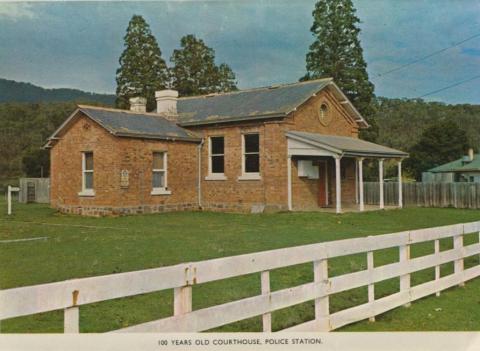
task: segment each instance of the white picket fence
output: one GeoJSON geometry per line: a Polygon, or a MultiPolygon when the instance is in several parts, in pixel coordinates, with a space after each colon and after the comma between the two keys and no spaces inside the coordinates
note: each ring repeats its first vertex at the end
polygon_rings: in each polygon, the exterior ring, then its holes
{"type": "Polygon", "coordinates": [[[271,312],[309,301],[315,300],[315,319],[282,331],[328,331],[368,318],[373,320],[375,316],[413,301],[463,283],[480,275],[480,264],[464,270],[463,258],[480,255],[480,243],[463,246],[463,234],[480,232],[480,222],[445,226],[300,246],[152,269],[65,281],[40,285],[0,290],[0,320],[50,311],[64,309],[64,333],[79,333],[79,306],[102,301],[174,288],[174,316],[113,331],[116,332],[200,332],[241,320],[262,315],[264,332],[271,332],[271,312]],[[260,272],[261,294],[255,296],[202,309],[192,311],[192,287],[199,284],[245,275],[260,272]],[[301,264],[313,262],[314,281],[279,291],[270,292],[270,270],[301,264]],[[368,285],[368,303],[363,304],[334,313],[329,312],[329,296],[344,291],[368,285]],[[328,260],[335,257],[366,253],[368,269],[332,277],[328,277],[328,260]],[[376,300],[374,293],[375,283],[396,277],[400,278],[400,291],[376,300]],[[399,247],[399,261],[375,267],[373,251],[399,247]],[[411,287],[409,274],[435,266],[435,280],[411,287]],[[410,245],[433,240],[435,253],[410,259],[410,245]],[[439,265],[454,261],[454,273],[441,278],[439,265]],[[439,239],[453,238],[453,249],[440,251],[439,239]]]}

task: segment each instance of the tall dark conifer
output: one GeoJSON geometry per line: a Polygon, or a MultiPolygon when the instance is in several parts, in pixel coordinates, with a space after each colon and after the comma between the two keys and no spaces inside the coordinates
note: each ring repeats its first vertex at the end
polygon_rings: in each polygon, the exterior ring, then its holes
{"type": "Polygon", "coordinates": [[[181,48],[174,50],[170,60],[174,65],[171,70],[172,87],[179,91],[180,95],[187,96],[229,91],[236,90],[235,74],[227,64],[215,65],[215,54],[214,50],[206,45],[202,39],[198,39],[194,35],[190,34],[181,38],[181,48]]]}
{"type": "Polygon", "coordinates": [[[379,131],[373,118],[374,108],[373,100],[374,96],[374,85],[370,82],[366,69],[367,65],[363,57],[363,52],[359,38],[360,30],[358,26],[360,19],[354,15],[356,11],[351,0],[320,0],[316,4],[312,13],[314,20],[311,31],[316,40],[311,44],[306,57],[306,64],[307,74],[300,80],[308,80],[328,77],[332,77],[336,83],[352,102],[359,111],[367,120],[371,126],[368,130],[362,130],[362,138],[374,141],[379,131]]]}
{"type": "Polygon", "coordinates": [[[125,44],[125,48],[119,59],[120,67],[117,69],[116,76],[117,87],[116,92],[117,97],[116,102],[117,107],[125,109],[129,107],[129,98],[137,96],[142,96],[147,98],[147,110],[153,110],[156,104],[154,95],[156,90],[165,89],[169,84],[168,70],[165,62],[161,56],[161,51],[155,38],[152,34],[149,26],[142,16],[134,15],[130,21],[124,38],[125,44]]]}

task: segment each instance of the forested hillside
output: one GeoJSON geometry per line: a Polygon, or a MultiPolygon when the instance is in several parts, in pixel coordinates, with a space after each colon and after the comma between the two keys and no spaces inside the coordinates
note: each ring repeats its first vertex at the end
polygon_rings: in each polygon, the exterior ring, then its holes
{"type": "Polygon", "coordinates": [[[46,102],[58,102],[81,101],[91,101],[109,105],[113,105],[115,101],[115,95],[100,94],[85,92],[80,90],[63,88],[59,89],[47,89],[28,83],[14,81],[0,78],[0,102],[29,102],[33,103],[46,102]]]}
{"type": "MultiPolygon", "coordinates": [[[[0,189],[7,179],[15,179],[24,175],[38,177],[43,173],[44,176],[48,176],[49,166],[49,155],[48,150],[43,150],[42,147],[45,143],[47,139],[60,124],[76,109],[76,102],[67,102],[63,103],[0,103],[0,189]]],[[[92,104],[99,104],[94,102],[92,104]]]]}
{"type": "Polygon", "coordinates": [[[377,98],[377,112],[375,118],[379,128],[378,143],[409,151],[413,145],[417,143],[423,131],[430,126],[446,119],[453,119],[467,134],[467,141],[469,145],[478,151],[480,147],[480,105],[471,105],[467,104],[455,105],[448,105],[437,102],[426,102],[421,100],[395,99],[377,98]]]}

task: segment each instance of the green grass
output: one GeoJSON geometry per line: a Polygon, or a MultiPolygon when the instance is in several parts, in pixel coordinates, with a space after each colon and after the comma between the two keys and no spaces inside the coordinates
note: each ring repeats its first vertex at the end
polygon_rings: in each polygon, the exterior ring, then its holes
{"type": "MultiPolygon", "coordinates": [[[[319,242],[395,232],[404,230],[480,220],[480,212],[472,210],[411,208],[399,210],[338,215],[322,213],[287,213],[254,215],[190,212],[143,215],[112,218],[89,218],[59,214],[44,205],[14,205],[14,215],[7,218],[5,201],[0,201],[0,240],[40,237],[46,236],[49,240],[0,244],[0,288],[5,289],[77,278],[165,266],[188,261],[194,261],[319,242]]],[[[466,288],[453,288],[438,297],[429,297],[413,303],[411,308],[400,308],[377,317],[376,323],[362,322],[346,327],[341,330],[480,330],[480,279],[467,283],[466,288]]],[[[173,291],[168,290],[159,292],[82,306],[80,310],[80,332],[104,332],[172,315],[173,291]]],[[[260,274],[245,276],[193,286],[193,308],[197,309],[260,294],[260,274]]],[[[62,332],[63,324],[62,310],[2,321],[1,332],[62,332]]],[[[271,271],[272,290],[278,290],[313,280],[312,264],[306,264],[271,271]]],[[[313,301],[275,312],[272,317],[274,330],[282,329],[313,318],[313,301]]],[[[366,268],[366,254],[359,254],[329,260],[329,274],[333,276],[366,268]]],[[[366,302],[366,287],[331,296],[331,312],[337,311],[366,302]]],[[[218,328],[214,331],[261,331],[261,318],[257,317],[218,328]]],[[[398,260],[398,249],[375,251],[375,264],[380,265],[398,260]]],[[[376,298],[398,291],[398,278],[376,284],[376,298]]],[[[433,252],[433,242],[412,246],[412,256],[418,256],[433,252]]],[[[412,284],[418,284],[433,279],[433,269],[413,274],[412,284]]],[[[478,242],[478,234],[465,237],[466,244],[478,242]]],[[[451,239],[441,241],[442,251],[452,246],[451,239]]],[[[449,274],[453,271],[450,263],[442,267],[442,274],[449,274]]],[[[466,266],[478,264],[478,256],[466,260],[466,266]]]]}

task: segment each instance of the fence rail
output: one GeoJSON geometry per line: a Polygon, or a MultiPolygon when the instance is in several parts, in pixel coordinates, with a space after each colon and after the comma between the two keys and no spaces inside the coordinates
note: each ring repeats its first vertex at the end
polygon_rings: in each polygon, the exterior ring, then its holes
{"type": "MultiPolygon", "coordinates": [[[[437,207],[450,207],[461,208],[480,209],[480,183],[465,183],[461,182],[449,183],[402,183],[403,195],[403,205],[408,206],[437,207]]],[[[379,204],[379,182],[364,182],[364,198],[365,204],[375,205],[379,204]]],[[[394,182],[384,183],[384,201],[385,205],[398,205],[398,183],[394,182]]]]}
{"type": "Polygon", "coordinates": [[[480,243],[463,246],[463,234],[480,232],[480,222],[469,223],[321,243],[183,264],[167,267],[115,274],[4,290],[0,290],[0,320],[55,310],[64,309],[64,332],[69,333],[79,333],[79,307],[86,304],[174,288],[174,316],[113,331],[116,332],[199,332],[262,314],[264,331],[271,331],[271,312],[308,301],[315,300],[315,319],[282,331],[329,331],[368,318],[372,320],[377,315],[453,286],[461,284],[480,275],[480,264],[464,270],[463,262],[464,258],[480,254],[480,243]],[[261,291],[259,295],[198,310],[192,310],[192,287],[203,283],[260,272],[261,291]],[[313,262],[314,281],[274,292],[270,291],[270,270],[309,262],[313,262]],[[328,259],[358,253],[367,253],[367,270],[328,278],[328,259]],[[356,288],[368,285],[368,303],[350,308],[331,314],[329,310],[329,295],[356,288]],[[374,295],[375,283],[396,277],[400,278],[400,292],[378,299],[374,295]],[[399,262],[374,267],[373,251],[393,247],[399,247],[399,262]],[[410,285],[410,273],[435,266],[435,280],[412,287],[410,285]],[[410,259],[410,245],[427,241],[435,241],[435,253],[410,259]],[[440,278],[440,264],[454,261],[454,273],[440,278]],[[453,238],[453,249],[440,251],[439,240],[445,238],[453,238]]]}

